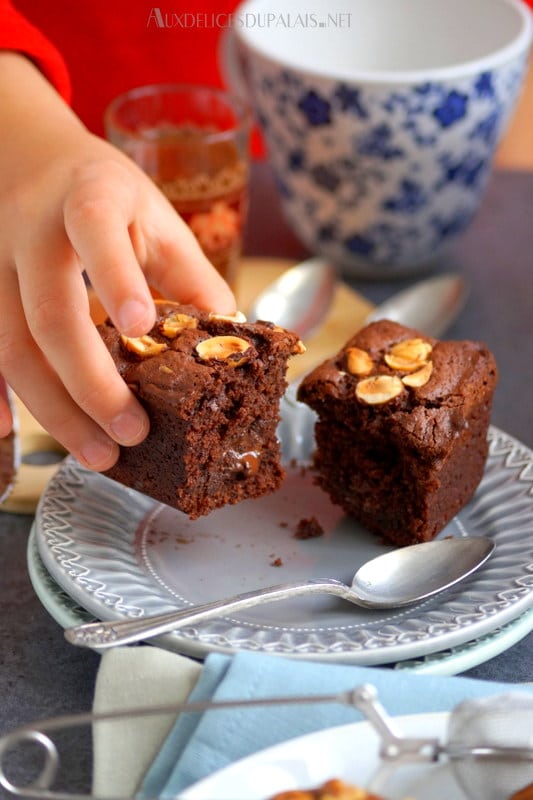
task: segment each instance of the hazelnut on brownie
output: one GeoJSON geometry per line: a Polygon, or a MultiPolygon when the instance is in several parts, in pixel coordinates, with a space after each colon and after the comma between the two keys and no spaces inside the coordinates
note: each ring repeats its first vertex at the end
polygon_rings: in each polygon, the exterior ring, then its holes
{"type": "Polygon", "coordinates": [[[278,489],[284,477],[276,431],[279,420],[279,401],[287,385],[285,377],[289,356],[303,352],[304,348],[297,335],[266,322],[247,323],[242,315],[222,316],[203,312],[195,307],[157,300],[157,322],[148,335],[136,338],[124,337],[109,320],[97,327],[120,374],[146,410],[150,419],[150,431],[144,442],[132,447],[121,447],[119,460],[106,474],[111,478],[178,509],[195,518],[223,505],[261,496],[278,489]]]}
{"type": "Polygon", "coordinates": [[[317,445],[314,460],[319,483],[329,494],[332,500],[369,529],[393,544],[406,545],[432,539],[470,499],[482,477],[488,449],[487,436],[493,394],[497,380],[497,370],[493,356],[482,343],[470,341],[438,341],[417,331],[383,319],[369,325],[357,333],[339,352],[305,377],[298,390],[298,399],[309,405],[318,415],[315,431],[317,445]]]}

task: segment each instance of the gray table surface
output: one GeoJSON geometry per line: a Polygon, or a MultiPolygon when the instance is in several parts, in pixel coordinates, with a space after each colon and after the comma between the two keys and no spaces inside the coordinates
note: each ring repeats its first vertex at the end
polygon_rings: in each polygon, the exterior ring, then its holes
{"type": "MultiPolygon", "coordinates": [[[[493,423],[529,446],[533,447],[533,431],[531,423],[531,366],[533,362],[533,315],[532,296],[533,254],[533,174],[502,172],[493,176],[481,210],[471,226],[437,270],[456,269],[465,275],[471,287],[470,297],[464,312],[448,333],[448,338],[472,338],[486,340],[499,362],[500,380],[494,404],[493,423]]],[[[25,722],[45,717],[90,709],[99,656],[92,652],[75,648],[66,643],[61,629],[42,607],[29,581],[26,563],[26,543],[32,520],[30,516],[1,513],[0,522],[0,735],[25,722]]],[[[251,211],[246,247],[248,255],[272,255],[298,258],[306,255],[305,250],[287,230],[281,218],[272,178],[264,166],[256,170],[252,186],[251,211]]],[[[512,683],[533,680],[533,633],[503,654],[464,673],[469,676],[512,683]]],[[[87,731],[70,738],[64,769],[69,776],[68,788],[73,790],[84,785],[89,769],[90,739],[87,731]]],[[[404,280],[400,282],[353,281],[354,288],[376,303],[413,281],[404,280]]]]}

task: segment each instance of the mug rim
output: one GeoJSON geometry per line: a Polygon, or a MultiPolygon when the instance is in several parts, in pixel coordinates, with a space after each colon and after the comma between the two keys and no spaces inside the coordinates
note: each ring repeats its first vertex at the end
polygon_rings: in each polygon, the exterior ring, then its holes
{"type": "MultiPolygon", "coordinates": [[[[245,34],[246,28],[233,26],[232,31],[245,48],[262,58],[282,68],[299,72],[306,75],[325,80],[340,80],[348,83],[373,84],[412,84],[451,80],[464,78],[496,68],[527,52],[533,41],[533,13],[523,0],[499,0],[502,4],[506,4],[516,12],[521,24],[518,33],[510,42],[482,57],[464,61],[448,66],[408,70],[354,70],[350,72],[341,70],[318,70],[308,66],[303,66],[289,60],[282,60],[266,48],[250,41],[245,34]]],[[[257,6],[257,0],[245,0],[238,7],[235,13],[236,18],[257,6]]]]}
{"type": "Polygon", "coordinates": [[[114,97],[108,104],[104,110],[103,116],[104,126],[108,133],[112,128],[121,134],[140,141],[152,141],[149,135],[143,130],[132,130],[121,125],[113,115],[123,103],[159,92],[183,92],[206,91],[224,100],[235,113],[236,121],[234,125],[220,130],[204,133],[206,142],[215,142],[234,137],[240,130],[249,136],[252,125],[253,114],[251,108],[244,98],[235,93],[219,87],[206,84],[198,84],[183,82],[164,82],[139,85],[129,89],[114,97]]]}

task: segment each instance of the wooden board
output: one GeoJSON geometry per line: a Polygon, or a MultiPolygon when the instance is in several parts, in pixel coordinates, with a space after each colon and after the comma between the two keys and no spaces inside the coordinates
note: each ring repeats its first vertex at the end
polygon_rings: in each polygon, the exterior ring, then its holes
{"type": "MultiPolygon", "coordinates": [[[[23,462],[18,471],[12,491],[0,507],[1,511],[32,514],[44,489],[57,469],[57,463],[47,464],[24,463],[24,458],[50,453],[65,454],[64,449],[42,427],[19,400],[15,397],[15,405],[18,418],[18,433],[20,450],[23,462]]],[[[372,309],[372,305],[339,281],[330,311],[321,328],[305,342],[307,349],[306,353],[293,359],[288,371],[288,379],[293,380],[301,376],[339,349],[358,327],[362,326],[367,315],[372,309]]],[[[251,303],[260,291],[293,265],[293,260],[258,258],[242,258],[238,274],[236,292],[239,308],[246,313],[251,303]]],[[[97,298],[90,292],[91,314],[97,324],[106,316],[97,298]]]]}

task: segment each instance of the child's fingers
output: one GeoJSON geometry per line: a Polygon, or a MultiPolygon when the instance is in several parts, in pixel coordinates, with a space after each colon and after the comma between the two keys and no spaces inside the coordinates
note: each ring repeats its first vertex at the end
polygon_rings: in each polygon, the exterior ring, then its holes
{"type": "MultiPolygon", "coordinates": [[[[154,304],[130,236],[130,230],[135,223],[138,204],[138,182],[126,167],[117,162],[110,160],[91,165],[77,172],[77,181],[69,193],[64,206],[64,222],[67,235],[101,302],[119,330],[128,336],[138,336],[147,333],[155,321],[154,304]]],[[[137,241],[137,246],[142,249],[142,241],[137,241]]]]}

